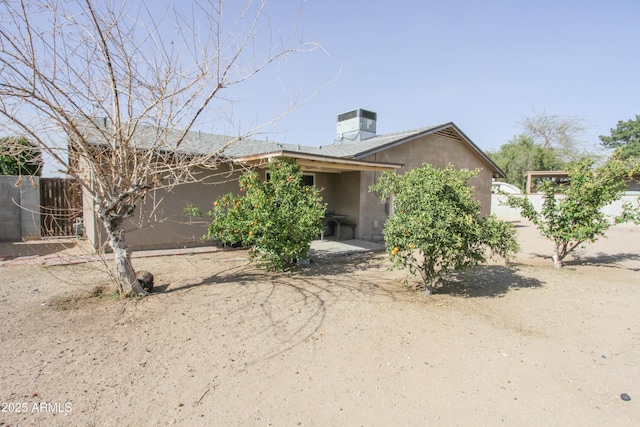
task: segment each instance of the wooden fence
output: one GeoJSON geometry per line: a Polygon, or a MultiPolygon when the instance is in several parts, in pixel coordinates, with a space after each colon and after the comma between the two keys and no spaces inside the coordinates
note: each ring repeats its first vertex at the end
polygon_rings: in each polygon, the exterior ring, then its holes
{"type": "Polygon", "coordinates": [[[82,194],[80,185],[74,179],[56,178],[40,178],[41,231],[43,237],[62,236],[75,236],[75,223],[77,218],[82,218],[82,194]]]}

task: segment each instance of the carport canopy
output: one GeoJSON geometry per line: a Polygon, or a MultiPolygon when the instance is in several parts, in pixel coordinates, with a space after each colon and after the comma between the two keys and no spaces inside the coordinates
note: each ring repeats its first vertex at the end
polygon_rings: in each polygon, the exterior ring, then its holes
{"type": "Polygon", "coordinates": [[[528,171],[523,175],[526,179],[526,194],[531,194],[532,188],[533,179],[538,178],[567,178],[570,174],[566,171],[528,171]]]}

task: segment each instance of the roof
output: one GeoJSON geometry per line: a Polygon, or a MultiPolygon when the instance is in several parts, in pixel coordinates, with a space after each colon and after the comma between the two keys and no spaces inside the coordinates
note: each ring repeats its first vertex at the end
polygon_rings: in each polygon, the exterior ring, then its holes
{"type": "MultiPolygon", "coordinates": [[[[331,144],[317,147],[291,144],[199,132],[195,131],[189,132],[176,151],[191,154],[210,154],[223,149],[221,154],[235,161],[246,160],[257,157],[282,156],[284,152],[292,156],[305,154],[315,156],[315,162],[322,158],[329,162],[335,163],[335,159],[342,159],[339,163],[343,163],[346,158],[357,162],[371,155],[431,134],[439,135],[465,143],[468,147],[479,155],[490,167],[493,171],[494,177],[505,177],[504,172],[452,122],[442,124],[375,136],[366,140],[351,142],[335,142],[331,144]]],[[[155,141],[166,141],[161,145],[153,148],[170,151],[176,150],[175,146],[171,141],[177,141],[183,131],[176,129],[162,129],[152,126],[141,126],[136,132],[134,139],[136,145],[142,148],[152,148],[155,141]]],[[[388,170],[400,167],[396,164],[379,164],[388,170]]],[[[95,125],[89,127],[95,130],[95,125]]],[[[368,162],[372,165],[378,162],[368,162]]]]}

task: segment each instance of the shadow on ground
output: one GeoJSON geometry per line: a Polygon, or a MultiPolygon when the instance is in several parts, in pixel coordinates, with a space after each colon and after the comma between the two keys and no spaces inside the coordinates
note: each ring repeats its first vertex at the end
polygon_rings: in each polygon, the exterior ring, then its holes
{"type": "Polygon", "coordinates": [[[347,304],[386,304],[413,300],[417,293],[385,274],[376,274],[377,270],[386,271],[385,256],[368,253],[358,253],[314,262],[305,266],[297,266],[290,271],[273,273],[259,269],[249,262],[231,265],[202,279],[175,286],[161,284],[157,289],[156,297],[158,302],[165,301],[170,303],[192,291],[197,292],[197,297],[193,297],[192,310],[201,309],[203,303],[210,317],[217,319],[223,329],[233,331],[242,346],[259,349],[247,359],[247,363],[257,363],[277,356],[318,338],[330,310],[342,310],[347,304]]]}
{"type": "MultiPolygon", "coordinates": [[[[614,254],[609,254],[601,252],[590,255],[583,255],[578,252],[572,252],[567,256],[563,262],[564,266],[571,266],[575,267],[580,265],[587,266],[607,266],[626,269],[633,271],[640,271],[640,267],[633,267],[621,265],[620,264],[628,261],[635,262],[640,262],[640,254],[626,252],[614,254]]],[[[535,258],[548,260],[550,266],[554,263],[550,254],[531,253],[530,255],[535,258]]]]}
{"type": "Polygon", "coordinates": [[[19,257],[38,256],[45,256],[64,252],[75,248],[77,244],[77,239],[63,238],[65,239],[46,239],[23,242],[0,242],[0,255],[6,259],[11,259],[19,257]]]}
{"type": "Polygon", "coordinates": [[[640,261],[640,254],[636,253],[626,253],[608,254],[600,252],[594,255],[582,256],[579,254],[573,254],[572,258],[568,260],[565,259],[565,265],[606,265],[615,266],[621,268],[627,268],[633,271],[639,271],[640,268],[634,268],[618,265],[619,264],[626,261],[640,261]]]}
{"type": "Polygon", "coordinates": [[[228,268],[198,282],[170,288],[166,284],[154,287],[154,293],[183,291],[192,288],[207,285],[229,283],[245,284],[251,282],[263,281],[286,280],[290,281],[297,280],[307,281],[314,278],[322,278],[339,277],[359,271],[363,271],[374,268],[380,268],[386,265],[384,256],[378,256],[374,253],[364,252],[326,258],[315,259],[308,265],[296,265],[291,270],[283,272],[270,272],[257,268],[255,264],[249,263],[228,268]]]}
{"type": "Polygon", "coordinates": [[[510,290],[515,290],[523,288],[541,287],[543,283],[536,279],[519,275],[516,268],[505,266],[478,266],[465,271],[455,272],[448,274],[443,281],[443,285],[435,289],[435,294],[447,294],[456,296],[473,297],[498,297],[504,295],[510,290]]]}

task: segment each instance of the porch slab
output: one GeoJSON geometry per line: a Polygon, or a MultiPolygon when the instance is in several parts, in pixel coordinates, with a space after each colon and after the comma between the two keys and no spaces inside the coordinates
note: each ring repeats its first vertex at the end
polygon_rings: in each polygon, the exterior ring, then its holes
{"type": "Polygon", "coordinates": [[[384,251],[385,248],[383,244],[370,241],[356,239],[348,240],[326,240],[312,240],[310,251],[311,258],[328,258],[364,252],[369,252],[384,251]]]}

